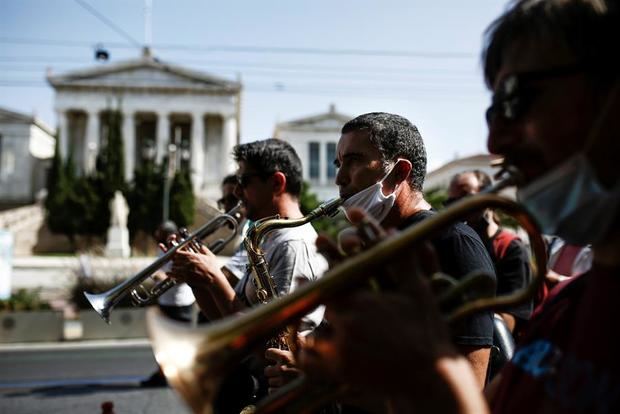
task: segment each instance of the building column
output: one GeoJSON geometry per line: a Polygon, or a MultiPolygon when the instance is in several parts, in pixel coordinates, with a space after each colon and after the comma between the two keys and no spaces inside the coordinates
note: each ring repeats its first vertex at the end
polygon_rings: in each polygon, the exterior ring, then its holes
{"type": "Polygon", "coordinates": [[[135,167],[136,151],[136,142],[135,131],[134,112],[123,112],[123,117],[122,130],[124,145],[125,180],[128,182],[132,181],[135,167]]]}
{"type": "Polygon", "coordinates": [[[57,123],[59,147],[60,154],[64,162],[68,156],[68,119],[66,111],[62,110],[57,110],[57,123]]]}
{"type": "Polygon", "coordinates": [[[96,165],[96,159],[100,149],[99,124],[100,123],[99,112],[91,110],[87,112],[87,119],[84,154],[84,170],[86,174],[91,174],[95,171],[96,165]]]}
{"type": "Polygon", "coordinates": [[[198,194],[202,191],[205,176],[204,171],[205,138],[204,123],[205,123],[204,114],[197,112],[192,114],[192,118],[191,141],[190,145],[191,157],[190,164],[194,193],[198,194]]]}
{"type": "Polygon", "coordinates": [[[221,170],[219,173],[220,179],[229,174],[235,171],[236,167],[232,156],[232,152],[237,142],[237,120],[236,116],[232,115],[223,117],[223,127],[221,151],[222,149],[221,157],[222,156],[221,170]]]}
{"type": "Polygon", "coordinates": [[[167,153],[167,145],[169,144],[170,140],[169,134],[170,126],[169,114],[163,112],[157,114],[158,118],[157,117],[156,140],[156,160],[157,164],[161,164],[164,157],[167,153]]]}
{"type": "Polygon", "coordinates": [[[321,141],[317,141],[319,142],[319,186],[323,186],[327,184],[327,165],[326,161],[327,153],[327,144],[321,141]]]}

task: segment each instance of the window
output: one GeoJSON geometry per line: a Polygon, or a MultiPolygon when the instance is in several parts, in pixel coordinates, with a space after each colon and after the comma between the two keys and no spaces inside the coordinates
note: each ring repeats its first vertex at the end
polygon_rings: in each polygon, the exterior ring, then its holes
{"type": "Polygon", "coordinates": [[[319,173],[320,169],[320,161],[319,156],[320,150],[318,142],[309,142],[309,178],[313,180],[318,180],[320,175],[319,173]]]}
{"type": "Polygon", "coordinates": [[[326,159],[327,171],[327,179],[334,179],[336,176],[336,166],[334,165],[334,161],[336,158],[336,143],[327,143],[326,159]]]}

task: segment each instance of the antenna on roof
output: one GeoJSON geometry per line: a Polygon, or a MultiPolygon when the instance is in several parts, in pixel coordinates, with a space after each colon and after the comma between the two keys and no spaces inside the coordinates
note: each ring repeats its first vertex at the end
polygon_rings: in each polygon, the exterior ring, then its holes
{"type": "Polygon", "coordinates": [[[152,45],[152,0],[145,0],[144,3],[144,49],[149,50],[152,45]]]}

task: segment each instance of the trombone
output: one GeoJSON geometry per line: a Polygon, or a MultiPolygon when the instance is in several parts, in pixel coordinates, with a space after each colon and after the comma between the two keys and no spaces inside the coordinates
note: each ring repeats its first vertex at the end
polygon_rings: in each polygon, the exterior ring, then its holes
{"type": "MultiPolygon", "coordinates": [[[[498,310],[529,299],[537,290],[546,269],[545,246],[536,222],[520,204],[495,194],[483,193],[456,202],[439,213],[400,233],[389,236],[372,247],[330,269],[322,278],[302,286],[298,290],[239,316],[225,319],[206,327],[191,330],[166,318],[156,308],[147,311],[147,324],[156,359],[170,383],[189,405],[194,413],[212,414],[214,402],[218,396],[220,385],[225,377],[234,370],[239,360],[261,342],[321,304],[338,296],[367,281],[367,274],[370,267],[402,253],[416,243],[424,242],[435,232],[478,211],[488,208],[499,209],[513,216],[528,234],[533,255],[533,279],[527,287],[510,295],[500,297],[476,296],[459,307],[450,309],[445,315],[446,321],[451,322],[483,310],[498,310]]],[[[457,281],[444,275],[443,280],[451,282],[438,299],[452,301],[454,297],[473,296],[467,294],[468,287],[487,286],[488,275],[476,274],[457,281]]],[[[510,177],[496,186],[495,191],[513,184],[515,177],[510,177]]],[[[268,408],[262,411],[260,402],[256,412],[269,412],[268,408]]]]}
{"type": "Polygon", "coordinates": [[[171,247],[159,258],[129,279],[102,293],[96,294],[84,292],[85,296],[95,311],[110,325],[110,312],[126,295],[130,294],[133,306],[146,306],[177,283],[174,279],[167,278],[148,289],[141,284],[157,270],[166,264],[178,250],[185,248],[196,248],[201,244],[201,240],[213,233],[220,228],[227,225],[231,228],[230,235],[224,239],[217,239],[207,247],[215,254],[222,250],[225,246],[229,242],[236,236],[241,216],[240,210],[242,206],[239,202],[234,208],[223,214],[218,215],[191,234],[187,234],[187,230],[181,231],[181,241],[171,247]]]}

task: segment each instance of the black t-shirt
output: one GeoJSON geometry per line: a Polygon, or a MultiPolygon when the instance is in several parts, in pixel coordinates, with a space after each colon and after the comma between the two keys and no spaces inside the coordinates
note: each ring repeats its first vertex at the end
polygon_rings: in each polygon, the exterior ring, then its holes
{"type": "MultiPolygon", "coordinates": [[[[484,245],[475,231],[460,221],[443,229],[432,236],[430,240],[437,253],[443,272],[456,279],[460,279],[473,272],[482,271],[495,278],[495,273],[492,261],[484,245]]],[[[486,311],[475,314],[456,323],[452,326],[453,340],[455,344],[465,346],[484,347],[493,345],[493,323],[491,311],[486,311]]],[[[398,229],[402,230],[417,223],[437,213],[430,210],[423,210],[408,218],[398,229]]]]}

